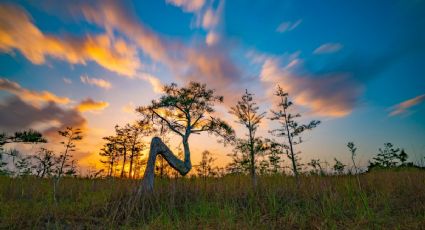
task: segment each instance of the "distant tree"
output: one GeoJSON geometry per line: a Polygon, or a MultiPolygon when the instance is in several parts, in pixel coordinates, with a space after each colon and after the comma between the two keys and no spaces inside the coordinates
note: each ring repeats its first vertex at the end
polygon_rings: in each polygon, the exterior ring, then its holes
{"type": "Polygon", "coordinates": [[[282,168],[281,164],[283,161],[282,157],[279,155],[283,154],[283,150],[282,145],[273,140],[267,139],[266,138],[266,142],[267,146],[266,147],[269,165],[269,172],[273,174],[276,174],[282,171],[283,167],[282,168]]]}
{"type": "MultiPolygon", "coordinates": [[[[378,167],[384,168],[395,167],[397,166],[399,158],[400,158],[399,154],[400,150],[399,148],[394,148],[393,144],[389,143],[384,143],[384,149],[380,148],[378,149],[379,153],[374,157],[372,162],[370,162],[369,168],[378,167]]],[[[404,155],[405,153],[401,156],[403,160],[407,160],[406,156],[404,155]]]]}
{"type": "Polygon", "coordinates": [[[207,150],[206,150],[202,152],[202,157],[197,167],[197,175],[205,180],[206,180],[207,177],[211,177],[216,175],[216,173],[213,167],[213,162],[214,164],[215,159],[211,157],[212,154],[207,150]]]}
{"type": "Polygon", "coordinates": [[[407,159],[408,159],[408,155],[403,148],[400,153],[399,155],[398,153],[398,159],[401,163],[401,165],[406,165],[407,159]]]}
{"type": "Polygon", "coordinates": [[[253,185],[255,186],[257,185],[256,168],[255,163],[256,161],[255,156],[260,152],[259,150],[261,146],[255,144],[261,142],[256,136],[256,132],[262,119],[264,118],[266,112],[258,112],[259,108],[256,103],[253,99],[253,94],[248,92],[246,89],[245,93],[235,106],[231,107],[230,113],[232,114],[237,118],[237,122],[242,125],[248,130],[247,135],[247,139],[238,139],[238,142],[241,143],[241,150],[247,150],[248,154],[250,174],[252,179],[253,185]]]}
{"type": "Polygon", "coordinates": [[[300,167],[298,154],[301,152],[295,152],[295,146],[302,143],[302,139],[300,135],[305,131],[311,130],[319,125],[320,121],[315,120],[311,121],[307,124],[299,124],[294,120],[302,116],[299,114],[293,114],[289,112],[290,108],[293,104],[288,98],[289,94],[283,91],[283,90],[279,85],[275,93],[275,94],[280,100],[278,104],[278,110],[271,110],[273,116],[269,119],[278,121],[281,127],[271,131],[271,135],[272,134],[278,137],[284,137],[287,139],[283,146],[288,152],[288,157],[292,163],[292,169],[294,174],[298,182],[299,167],[300,167]]]}
{"type": "Polygon", "coordinates": [[[37,131],[31,129],[23,131],[15,132],[14,135],[8,135],[5,133],[0,133],[0,175],[6,175],[10,174],[10,171],[5,168],[7,166],[7,162],[5,162],[4,157],[6,154],[4,151],[4,147],[6,144],[13,143],[21,143],[25,144],[32,143],[46,143],[47,141],[42,135],[42,134],[37,131]]]}
{"type": "Polygon", "coordinates": [[[71,159],[73,158],[72,152],[76,151],[76,142],[82,140],[82,132],[79,128],[67,127],[66,126],[65,130],[58,131],[59,135],[66,139],[60,143],[64,146],[64,151],[60,153],[60,154],[57,158],[56,166],[55,171],[55,177],[53,189],[54,195],[54,199],[56,202],[56,190],[61,178],[65,175],[74,175],[76,171],[75,168],[75,161],[71,159]]]}
{"type": "Polygon", "coordinates": [[[357,148],[356,148],[354,143],[352,142],[348,142],[347,146],[351,154],[351,157],[354,169],[355,174],[358,174],[359,171],[355,161],[356,154],[357,148]]]}
{"type": "Polygon", "coordinates": [[[340,161],[338,159],[334,158],[335,164],[334,162],[333,168],[334,172],[338,175],[342,175],[344,173],[345,167],[347,165],[345,165],[340,161]]]}
{"type": "Polygon", "coordinates": [[[14,162],[15,166],[16,170],[17,168],[17,172],[16,174],[21,177],[24,176],[28,176],[32,174],[31,167],[30,156],[26,156],[22,154],[19,152],[18,151],[16,155],[17,157],[17,161],[14,162]]]}
{"type": "Polygon", "coordinates": [[[154,137],[151,142],[147,165],[139,192],[149,191],[153,190],[155,162],[157,154],[161,154],[167,161],[170,165],[182,175],[186,175],[192,168],[190,157],[189,138],[192,133],[196,134],[206,132],[222,137],[224,142],[230,141],[234,135],[233,129],[226,123],[218,118],[213,117],[214,104],[223,102],[223,97],[215,95],[214,90],[207,89],[205,84],[190,82],[186,87],[178,88],[176,84],[166,85],[163,90],[164,94],[157,100],[153,100],[151,105],[137,108],[137,110],[142,117],[142,120],[149,120],[152,125],[156,126],[161,130],[165,129],[181,137],[184,151],[184,159],[180,161],[162,141],[159,137],[154,137]]]}
{"type": "Polygon", "coordinates": [[[35,161],[34,165],[32,166],[36,173],[36,176],[42,178],[46,177],[50,177],[52,175],[56,160],[53,151],[49,150],[45,148],[40,148],[40,149],[35,156],[34,154],[32,157],[35,161]]]}
{"type": "Polygon", "coordinates": [[[313,173],[319,175],[325,175],[325,173],[321,164],[321,163],[320,159],[311,159],[311,160],[307,165],[311,166],[313,169],[313,173]]]}

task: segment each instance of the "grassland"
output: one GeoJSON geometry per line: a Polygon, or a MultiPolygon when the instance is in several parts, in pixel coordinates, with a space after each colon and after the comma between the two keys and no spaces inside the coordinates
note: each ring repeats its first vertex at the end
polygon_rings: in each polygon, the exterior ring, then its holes
{"type": "Polygon", "coordinates": [[[198,179],[183,179],[157,180],[154,193],[137,199],[132,195],[139,181],[112,179],[88,179],[66,178],[60,184],[57,203],[52,199],[52,181],[33,178],[14,178],[0,177],[0,229],[7,229],[136,229],[300,229],[425,229],[425,170],[405,169],[397,171],[378,171],[360,175],[361,188],[359,187],[355,176],[302,176],[298,189],[293,177],[279,175],[260,177],[258,188],[254,190],[248,177],[240,176],[227,176],[223,178],[198,179]]]}

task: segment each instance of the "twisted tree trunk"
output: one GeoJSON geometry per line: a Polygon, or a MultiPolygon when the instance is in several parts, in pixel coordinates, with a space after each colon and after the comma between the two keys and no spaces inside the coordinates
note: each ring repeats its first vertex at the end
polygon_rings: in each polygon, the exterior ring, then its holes
{"type": "Polygon", "coordinates": [[[151,142],[149,154],[146,169],[142,180],[139,189],[139,193],[148,192],[153,190],[154,182],[154,174],[156,158],[157,154],[161,154],[166,161],[168,162],[171,167],[177,171],[182,175],[186,175],[190,171],[192,167],[190,159],[190,152],[188,142],[186,137],[183,141],[184,149],[184,161],[180,160],[162,141],[159,137],[154,137],[151,142]]]}

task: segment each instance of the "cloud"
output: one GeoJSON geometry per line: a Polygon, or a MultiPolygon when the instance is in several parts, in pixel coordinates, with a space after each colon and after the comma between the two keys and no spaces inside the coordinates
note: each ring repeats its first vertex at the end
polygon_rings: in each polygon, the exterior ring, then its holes
{"type": "MultiPolygon", "coordinates": [[[[231,59],[229,53],[232,47],[223,44],[212,46],[188,46],[175,39],[171,40],[161,37],[138,20],[131,8],[127,8],[118,1],[102,1],[97,4],[91,4],[83,3],[77,8],[74,7],[77,13],[81,11],[86,20],[103,27],[108,31],[117,31],[123,33],[128,39],[133,40],[144,53],[155,61],[158,61],[166,65],[177,78],[185,82],[192,80],[207,83],[213,88],[218,89],[219,93],[232,95],[230,89],[236,86],[240,86],[241,77],[241,73],[239,69],[231,59]]],[[[223,9],[224,1],[221,1],[216,10],[223,9]]]]}
{"type": "Polygon", "coordinates": [[[167,3],[180,7],[186,12],[194,12],[199,11],[203,7],[206,2],[205,0],[166,0],[167,3]]]}
{"type": "Polygon", "coordinates": [[[151,84],[152,88],[155,93],[162,93],[163,91],[163,85],[160,80],[156,77],[150,74],[146,73],[140,73],[138,76],[138,78],[149,82],[151,84]]]}
{"type": "Polygon", "coordinates": [[[330,73],[325,75],[317,76],[306,74],[301,74],[297,73],[297,68],[300,68],[302,62],[298,59],[290,59],[286,65],[281,67],[277,59],[270,58],[265,60],[260,75],[261,81],[267,85],[269,89],[268,93],[271,97],[277,83],[285,90],[297,104],[309,108],[314,114],[329,117],[344,117],[351,113],[357,102],[358,98],[361,94],[363,90],[362,85],[358,84],[351,79],[349,74],[330,73]]]}
{"type": "Polygon", "coordinates": [[[76,107],[77,110],[81,112],[92,111],[99,111],[103,110],[109,106],[109,104],[108,102],[100,101],[94,101],[93,99],[89,98],[87,98],[79,103],[76,107]]]}
{"type": "Polygon", "coordinates": [[[280,23],[276,29],[276,32],[282,33],[294,30],[296,28],[302,23],[302,20],[300,19],[294,22],[287,21],[280,23]]]}
{"type": "Polygon", "coordinates": [[[39,92],[30,90],[27,89],[22,87],[17,83],[4,78],[0,78],[0,90],[3,90],[8,92],[17,96],[22,100],[33,103],[48,102],[52,102],[60,104],[67,104],[71,102],[70,98],[64,97],[60,97],[52,93],[47,91],[43,91],[39,92]]]}
{"type": "Polygon", "coordinates": [[[63,78],[64,83],[68,84],[72,84],[72,80],[68,78],[63,78]]]}
{"type": "Polygon", "coordinates": [[[344,46],[339,43],[328,43],[324,44],[314,50],[314,54],[323,54],[334,53],[340,51],[343,47],[344,46]]]}
{"type": "Polygon", "coordinates": [[[82,75],[81,77],[80,75],[80,79],[82,83],[92,85],[105,89],[110,89],[112,86],[112,84],[108,81],[98,78],[91,78],[86,75],[82,75]]]}
{"type": "Polygon", "coordinates": [[[129,114],[133,114],[137,113],[135,111],[136,107],[134,103],[132,102],[130,102],[122,107],[122,111],[129,114]]]}
{"type": "Polygon", "coordinates": [[[111,71],[127,76],[133,76],[140,65],[135,48],[126,44],[125,40],[112,38],[107,35],[100,35],[94,36],[88,35],[82,38],[70,37],[60,37],[45,34],[34,25],[29,15],[22,9],[16,6],[7,4],[0,4],[0,51],[5,52],[13,52],[13,50],[18,50],[29,60],[35,64],[45,64],[47,56],[66,61],[72,64],[81,64],[85,65],[87,61],[93,61],[105,68],[111,71]]]}
{"type": "Polygon", "coordinates": [[[57,131],[65,129],[66,127],[85,128],[87,124],[86,120],[77,109],[64,109],[58,106],[55,102],[51,101],[44,106],[38,107],[27,103],[17,97],[13,97],[8,99],[5,103],[0,104],[0,130],[8,132],[14,132],[18,130],[22,130],[39,126],[43,123],[43,128],[42,133],[48,137],[53,137],[57,136],[57,131]]]}
{"type": "Polygon", "coordinates": [[[412,107],[421,103],[424,101],[425,101],[425,94],[421,94],[423,95],[420,95],[411,99],[404,101],[398,104],[393,106],[391,109],[392,110],[389,115],[392,116],[394,116],[404,114],[412,107]]]}

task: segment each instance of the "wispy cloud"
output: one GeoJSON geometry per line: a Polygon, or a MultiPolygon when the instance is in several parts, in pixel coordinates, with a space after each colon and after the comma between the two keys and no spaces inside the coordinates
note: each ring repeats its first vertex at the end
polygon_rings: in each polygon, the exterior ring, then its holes
{"type": "Polygon", "coordinates": [[[68,84],[72,84],[72,80],[68,78],[63,78],[64,83],[68,84]]]}
{"type": "Polygon", "coordinates": [[[285,21],[279,24],[277,28],[276,27],[276,32],[281,33],[282,33],[294,30],[296,28],[302,23],[302,20],[300,19],[294,22],[289,21],[285,21]]]}
{"type": "Polygon", "coordinates": [[[343,45],[339,43],[325,43],[314,50],[314,54],[323,54],[334,53],[340,51],[343,47],[343,45]]]}
{"type": "Polygon", "coordinates": [[[133,102],[129,102],[129,103],[125,105],[122,107],[122,111],[129,114],[135,114],[135,111],[136,107],[134,103],[133,102]]]}
{"type": "Polygon", "coordinates": [[[152,88],[155,93],[161,93],[163,88],[163,84],[161,82],[158,78],[150,74],[146,73],[140,73],[138,76],[139,79],[149,82],[151,84],[152,88]]]}
{"type": "Polygon", "coordinates": [[[100,101],[95,101],[91,98],[87,98],[80,102],[76,107],[77,110],[81,112],[92,111],[99,111],[103,110],[109,106],[109,104],[108,102],[100,101]]]}
{"type": "Polygon", "coordinates": [[[86,75],[82,75],[81,77],[80,75],[80,79],[82,83],[96,86],[100,88],[106,89],[110,89],[112,86],[112,84],[110,82],[103,79],[97,78],[90,78],[90,77],[86,75]]]}
{"type": "Polygon", "coordinates": [[[0,4],[0,52],[11,52],[18,50],[29,60],[35,64],[44,64],[46,61],[46,57],[50,57],[66,61],[72,64],[86,64],[87,61],[93,61],[105,68],[111,71],[127,76],[132,76],[140,66],[140,63],[135,49],[127,44],[124,40],[112,38],[107,35],[98,35],[94,36],[88,35],[82,38],[72,37],[61,37],[44,34],[38,27],[33,24],[29,15],[21,8],[14,5],[6,4],[0,4]]]}
{"type": "Polygon", "coordinates": [[[167,3],[180,7],[186,12],[196,12],[200,10],[204,5],[207,2],[204,0],[166,0],[167,3]]]}
{"type": "Polygon", "coordinates": [[[411,107],[415,106],[425,101],[425,94],[423,94],[418,96],[402,102],[398,104],[391,107],[391,111],[389,115],[392,116],[401,115],[407,113],[411,107]]]}
{"type": "Polygon", "coordinates": [[[61,97],[47,91],[40,91],[42,92],[30,90],[22,87],[18,83],[4,78],[0,78],[0,90],[3,90],[15,95],[25,101],[34,103],[47,102],[54,102],[60,104],[67,104],[71,102],[70,98],[65,97],[61,97]]]}
{"type": "Polygon", "coordinates": [[[265,60],[260,74],[261,80],[268,88],[268,95],[272,96],[277,83],[287,92],[291,95],[296,104],[309,108],[314,114],[327,117],[343,117],[349,115],[355,106],[358,98],[362,91],[362,87],[351,80],[347,74],[330,74],[319,76],[314,76],[307,74],[299,74],[297,69],[302,68],[302,60],[295,58],[290,58],[282,67],[278,59],[274,58],[270,58],[265,60]]]}

